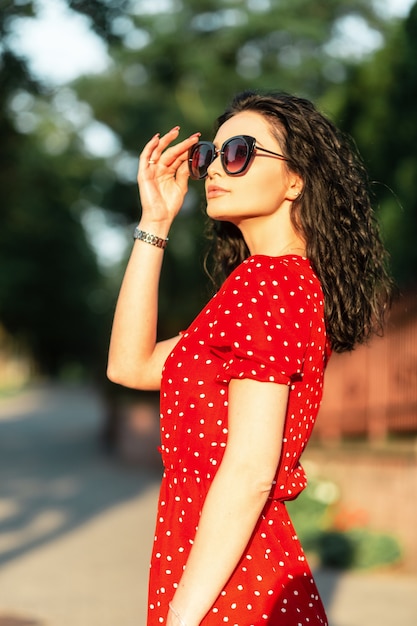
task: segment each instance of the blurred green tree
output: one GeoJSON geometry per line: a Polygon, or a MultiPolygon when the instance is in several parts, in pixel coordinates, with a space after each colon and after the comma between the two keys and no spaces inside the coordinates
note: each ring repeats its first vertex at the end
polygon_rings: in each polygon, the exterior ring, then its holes
{"type": "Polygon", "coordinates": [[[417,122],[416,111],[417,89],[417,2],[412,8],[408,17],[395,23],[384,47],[365,62],[352,68],[344,85],[337,116],[346,131],[354,137],[367,165],[373,185],[376,199],[380,207],[380,213],[384,236],[391,254],[394,273],[400,286],[405,288],[416,287],[417,278],[417,188],[415,182],[417,178],[417,122]]]}
{"type": "Polygon", "coordinates": [[[96,362],[100,347],[99,332],[105,318],[104,285],[95,255],[87,239],[76,208],[81,189],[91,177],[96,165],[82,152],[77,138],[53,112],[52,99],[30,75],[24,60],[18,57],[7,44],[13,17],[33,15],[34,8],[32,2],[8,4],[0,13],[0,31],[2,38],[0,78],[2,87],[0,91],[0,264],[0,323],[33,358],[39,373],[56,376],[70,365],[80,368],[91,368],[96,362]]]}

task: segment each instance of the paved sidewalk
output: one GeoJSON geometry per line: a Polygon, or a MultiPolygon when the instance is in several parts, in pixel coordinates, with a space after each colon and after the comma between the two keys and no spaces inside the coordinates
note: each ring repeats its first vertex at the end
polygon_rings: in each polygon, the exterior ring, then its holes
{"type": "MultiPolygon", "coordinates": [[[[31,390],[14,398],[0,400],[0,626],[146,626],[145,614],[147,575],[160,473],[147,468],[129,467],[105,455],[98,444],[103,409],[97,397],[87,389],[41,388],[31,390]]],[[[384,574],[337,574],[319,571],[317,580],[333,626],[417,626],[417,578],[384,574]]]]}

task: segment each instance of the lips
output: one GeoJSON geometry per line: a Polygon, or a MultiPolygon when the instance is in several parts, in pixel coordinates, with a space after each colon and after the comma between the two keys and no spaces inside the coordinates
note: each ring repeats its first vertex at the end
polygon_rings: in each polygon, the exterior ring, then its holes
{"type": "Polygon", "coordinates": [[[228,193],[227,190],[218,186],[213,185],[209,185],[206,190],[206,193],[207,199],[210,199],[218,197],[228,193]]]}

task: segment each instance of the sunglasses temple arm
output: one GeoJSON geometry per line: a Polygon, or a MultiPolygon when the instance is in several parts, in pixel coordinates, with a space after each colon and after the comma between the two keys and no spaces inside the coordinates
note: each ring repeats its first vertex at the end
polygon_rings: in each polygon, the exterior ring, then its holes
{"type": "Polygon", "coordinates": [[[256,146],[256,150],[260,150],[269,154],[282,158],[282,159],[287,161],[288,159],[283,155],[258,146],[256,146]]]}

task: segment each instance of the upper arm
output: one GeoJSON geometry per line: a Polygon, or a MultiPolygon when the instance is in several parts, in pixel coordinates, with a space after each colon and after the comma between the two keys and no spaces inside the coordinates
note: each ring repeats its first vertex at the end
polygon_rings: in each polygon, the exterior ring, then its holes
{"type": "Polygon", "coordinates": [[[151,391],[160,389],[161,383],[162,371],[166,360],[180,339],[180,335],[163,341],[157,342],[150,358],[144,363],[136,361],[130,362],[127,354],[125,360],[121,359],[124,363],[124,367],[118,366],[117,374],[113,373],[109,365],[107,373],[109,379],[118,384],[135,389],[151,391]]]}
{"type": "Polygon", "coordinates": [[[222,464],[235,466],[239,466],[239,471],[257,475],[261,481],[267,484],[272,482],[276,472],[281,452],[284,425],[288,400],[289,389],[288,385],[256,381],[248,378],[242,379],[232,379],[229,384],[228,429],[228,437],[226,449],[222,464]]]}

